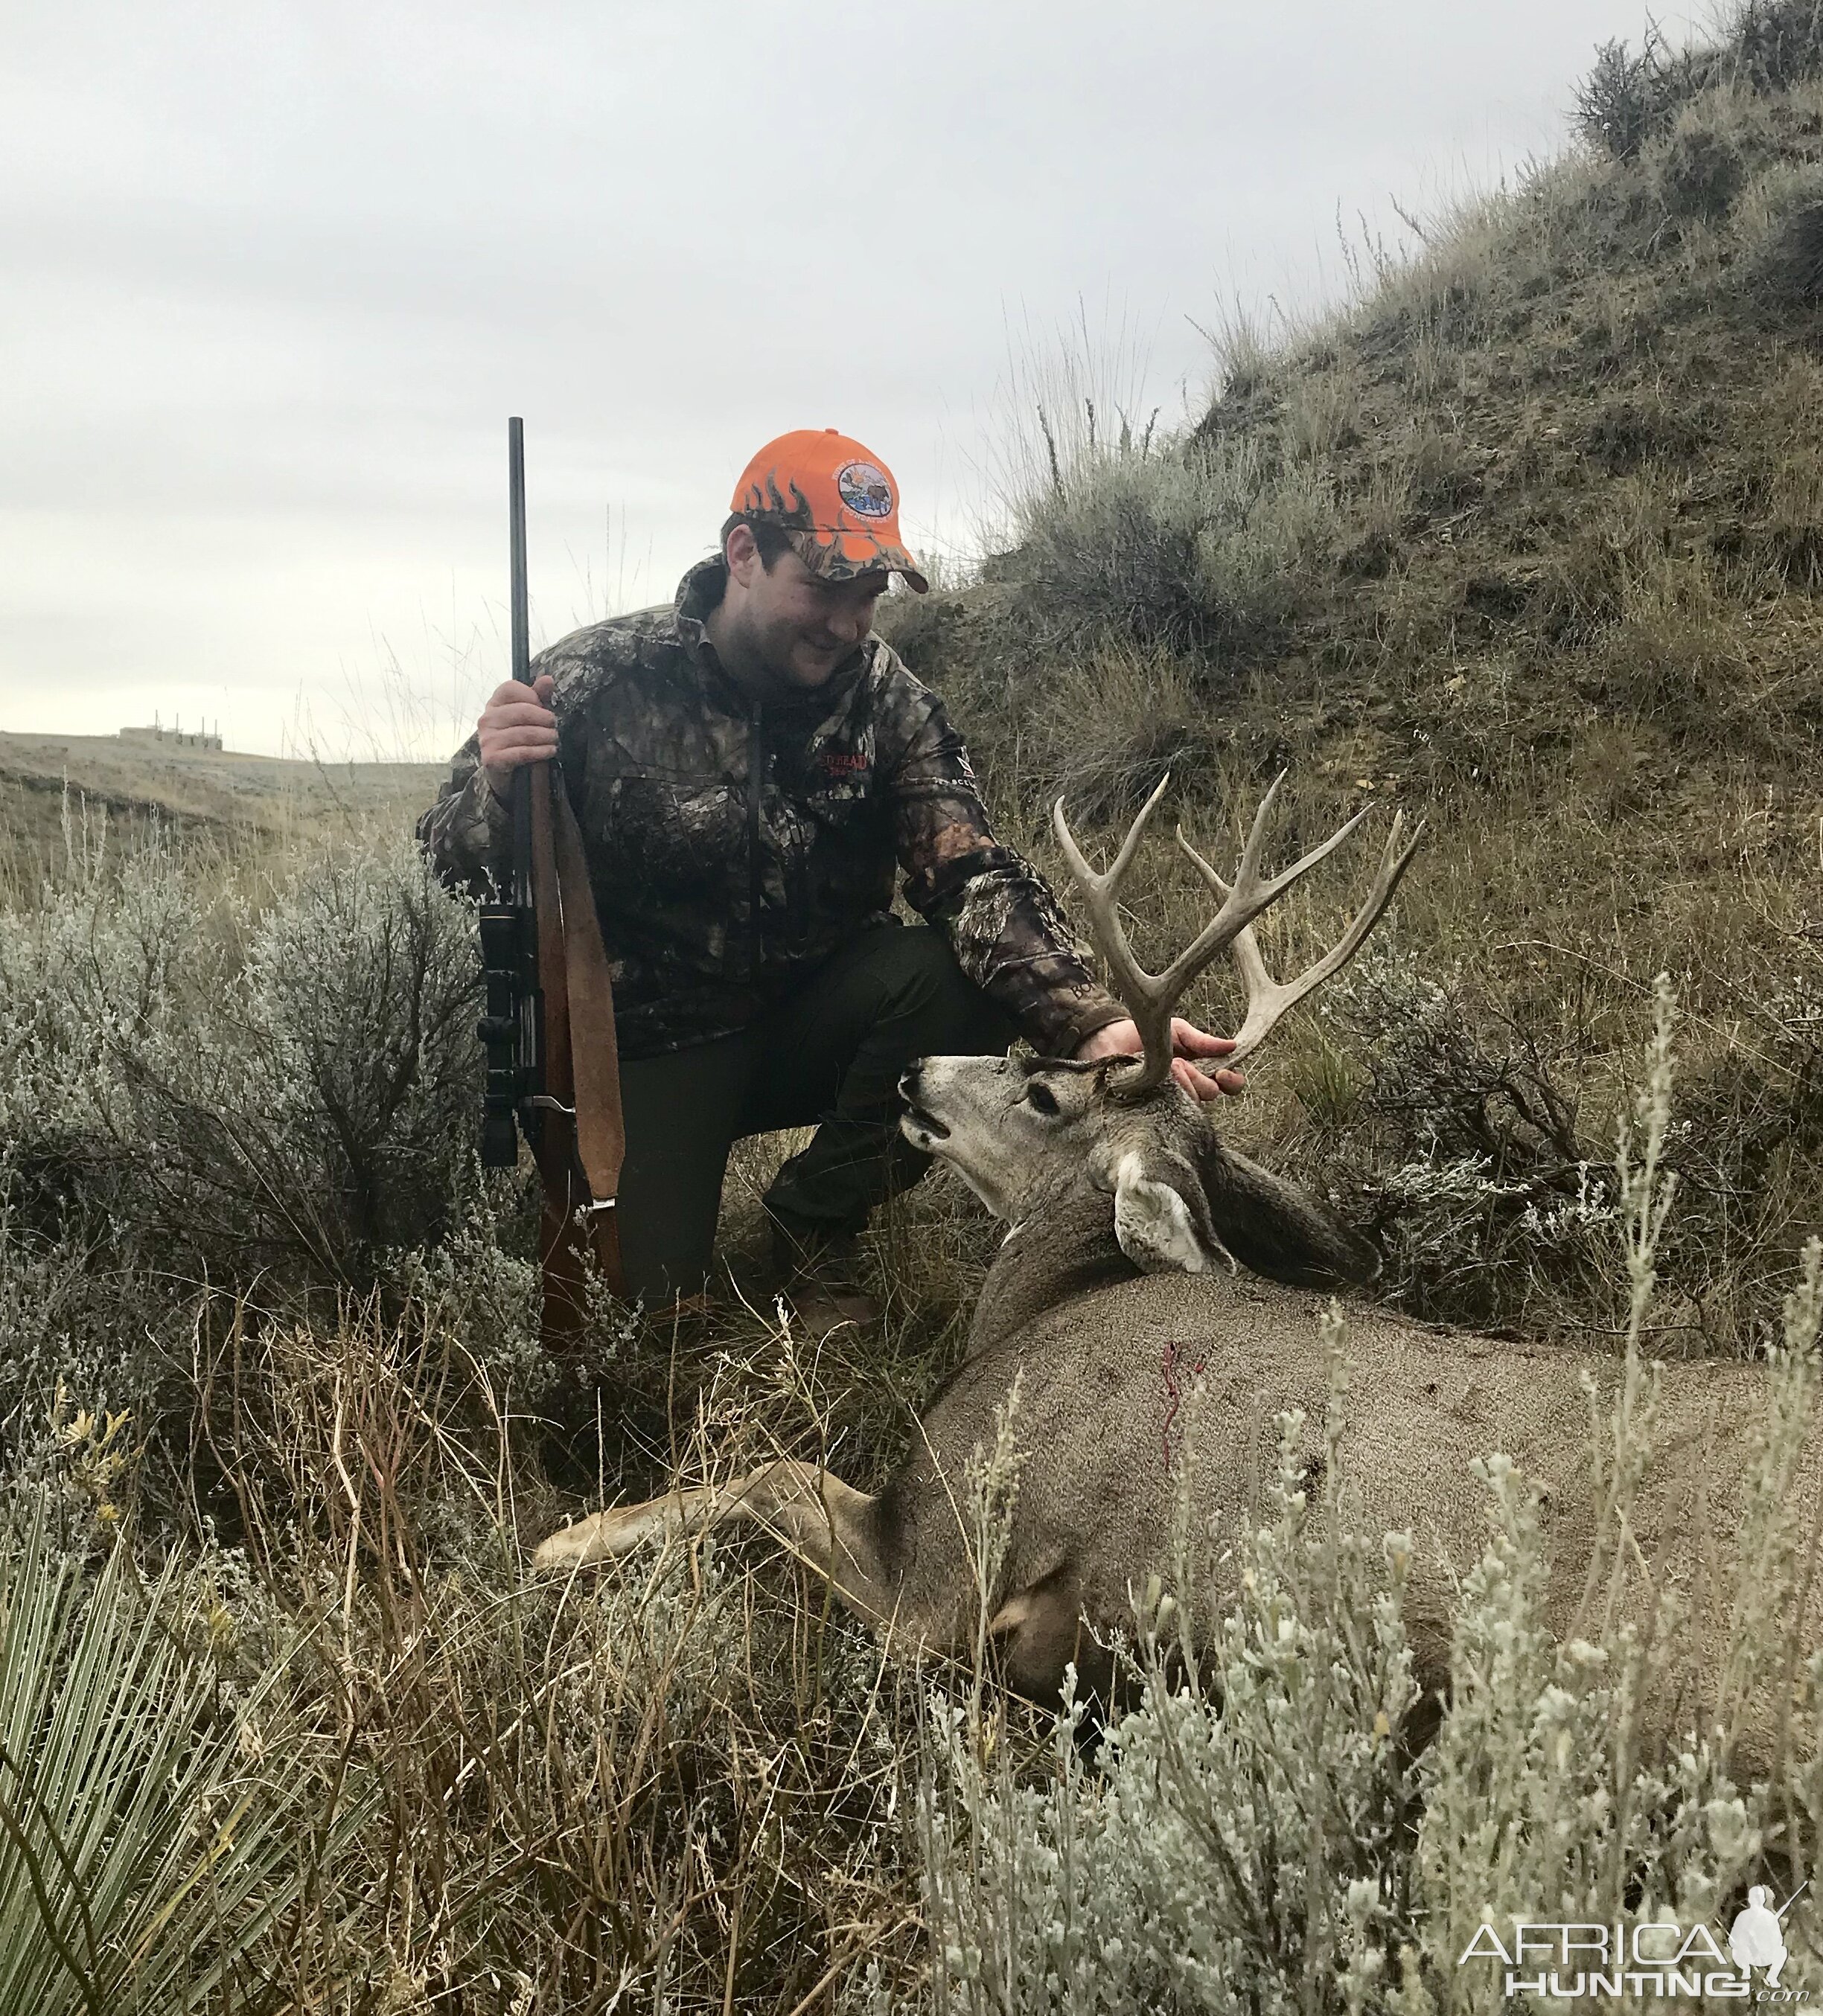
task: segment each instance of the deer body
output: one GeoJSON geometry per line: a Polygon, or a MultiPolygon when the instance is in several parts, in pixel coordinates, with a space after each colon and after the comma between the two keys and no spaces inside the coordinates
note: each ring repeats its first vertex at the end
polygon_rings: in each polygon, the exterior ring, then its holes
{"type": "MultiPolygon", "coordinates": [[[[1316,1199],[1225,1147],[1206,1111],[1171,1078],[1170,1009],[1200,963],[1230,946],[1249,995],[1237,1059],[1362,942],[1411,858],[1395,826],[1369,900],[1335,951],[1287,986],[1266,975],[1250,925],[1266,903],[1335,845],[1333,840],[1269,883],[1258,874],[1263,805],[1231,886],[1185,845],[1223,903],[1216,920],[1162,977],[1137,968],[1113,903],[1151,805],[1104,877],[1087,869],[1057,812],[1057,824],[1119,989],[1147,1037],[1144,1062],[926,1058],[902,1082],[907,1139],[953,1165],[1010,1230],[982,1289],[964,1363],[923,1414],[912,1454],[881,1492],[870,1497],[811,1465],[776,1461],[720,1490],[697,1489],[600,1514],[550,1536],[537,1551],[539,1567],[561,1568],[618,1553],[666,1531],[751,1517],[776,1531],[899,1648],[957,1649],[973,1642],[981,1600],[967,1531],[970,1460],[996,1442],[996,1415],[1018,1388],[1011,1432],[1023,1457],[1004,1553],[987,1606],[1008,1679],[1034,1697],[1054,1699],[1070,1660],[1097,1686],[1111,1672],[1095,1636],[1132,1626],[1133,1595],[1170,1563],[1180,1456],[1198,1528],[1213,1533],[1195,1611],[1206,1624],[1231,1597],[1280,1459],[1279,1417],[1299,1409],[1310,1516],[1320,1520],[1328,1377],[1319,1327],[1333,1291],[1371,1279],[1377,1257],[1316,1199]]],[[[1498,1450],[1540,1487],[1540,1525],[1551,1568],[1545,1622],[1558,1633],[1580,1628],[1598,1524],[1588,1463],[1591,1377],[1605,1413],[1623,1368],[1616,1355],[1519,1345],[1422,1326],[1364,1304],[1349,1316],[1345,1349],[1352,1377],[1339,1453],[1360,1532],[1410,1534],[1404,1618],[1421,1682],[1443,1683],[1460,1582],[1487,1543],[1489,1492],[1472,1466],[1498,1450]]],[[[1651,1588],[1684,1589],[1693,1661],[1715,1662],[1725,1641],[1754,1418],[1764,1403],[1764,1371],[1741,1363],[1688,1363],[1663,1368],[1650,1467],[1628,1515],[1629,1554],[1651,1588]]],[[[1823,1507],[1823,1431],[1813,1427],[1790,1489],[1803,1507],[1823,1507]]],[[[1602,1588],[1586,1628],[1601,1634],[1602,1588]]]]}
{"type": "MultiPolygon", "coordinates": [[[[1133,1599],[1151,1572],[1169,1571],[1178,1465],[1189,1446],[1188,1491],[1198,1528],[1213,1533],[1198,1613],[1213,1619],[1234,1597],[1248,1532],[1279,1467],[1279,1417],[1300,1410],[1304,1476],[1313,1517],[1320,1521],[1327,1376],[1319,1332],[1330,1292],[1223,1268],[1147,1272],[1115,1233],[1116,1197],[1088,1182],[1047,1197],[1008,1237],[985,1280],[964,1362],[923,1414],[913,1452],[881,1493],[870,1497],[806,1465],[772,1463],[721,1492],[701,1489],[606,1513],[553,1535],[539,1553],[547,1567],[603,1557],[672,1528],[755,1517],[776,1528],[903,1650],[958,1651],[972,1643],[979,1600],[964,1516],[971,1460],[995,1442],[996,1414],[1018,1383],[1012,1431],[1022,1458],[1007,1550],[989,1605],[1009,1682],[1034,1698],[1054,1698],[1071,1660],[1091,1686],[1106,1687],[1111,1663],[1095,1639],[1133,1625],[1133,1599]]],[[[1544,1622],[1569,1632],[1584,1595],[1597,1521],[1587,1460],[1591,1420],[1585,1370],[1605,1417],[1623,1370],[1616,1355],[1522,1345],[1418,1324],[1364,1303],[1348,1312],[1345,1348],[1351,1384],[1338,1453],[1362,1532],[1410,1534],[1404,1618],[1421,1684],[1443,1683],[1459,1582],[1487,1543],[1489,1492],[1472,1469],[1475,1459],[1501,1451],[1540,1488],[1540,1532],[1551,1566],[1544,1622]]],[[[1764,1401],[1764,1372],[1740,1363],[1691,1362],[1663,1367],[1649,1465],[1628,1523],[1654,1587],[1679,1585],[1694,1607],[1691,1631],[1719,1650],[1725,1634],[1753,1420],[1764,1401]]],[[[1803,1503],[1823,1507],[1823,1431],[1813,1427],[1792,1488],[1803,1503]]],[[[1299,1197],[1297,1223],[1274,1226],[1288,1268],[1295,1230],[1321,1225],[1320,1208],[1299,1197]]],[[[993,1066],[960,1058],[926,1064],[965,1084],[993,1066]]],[[[1257,1228],[1217,1222],[1215,1229],[1261,1258],[1257,1228]]],[[[1313,1273],[1325,1256],[1310,1250],[1295,1263],[1313,1273]]]]}
{"type": "MultiPolygon", "coordinates": [[[[978,1319],[970,1359],[924,1417],[924,1442],[905,1480],[937,1503],[940,1471],[959,1498],[970,1451],[993,1440],[993,1411],[1019,1377],[1015,1439],[1025,1453],[999,1602],[1008,1622],[1007,1668],[1021,1690],[1048,1697],[1061,1679],[1062,1658],[1085,1654],[1073,1629],[1079,1611],[1102,1630],[1132,1625],[1134,1596],[1170,1560],[1174,1466],[1190,1444],[1189,1494],[1198,1528],[1216,1534],[1199,1610],[1207,1622],[1232,1602],[1245,1551],[1236,1544],[1260,1521],[1280,1463],[1280,1416],[1301,1411],[1302,1474],[1313,1517],[1320,1521],[1328,1387],[1320,1330],[1330,1295],[1243,1274],[1141,1274],[1115,1246],[1102,1202],[1106,1278],[996,1336],[978,1319]],[[1041,1629],[1030,1593],[1054,1590],[1041,1629]]],[[[1344,1350],[1350,1377],[1338,1455],[1364,1533],[1410,1533],[1404,1618],[1421,1683],[1443,1684],[1461,1581],[1487,1543],[1489,1491],[1472,1466],[1494,1450],[1507,1454],[1540,1489],[1540,1534],[1551,1565],[1544,1621],[1560,1635],[1574,1629],[1594,1543],[1598,1511],[1588,1477],[1591,1406],[1581,1379],[1588,1372],[1605,1420],[1623,1369],[1616,1355],[1514,1343],[1414,1324],[1367,1304],[1348,1310],[1344,1350]]],[[[1763,1370],[1738,1363],[1691,1362],[1663,1367],[1648,1467],[1628,1522],[1655,1586],[1678,1584],[1696,1607],[1691,1629],[1719,1649],[1727,1628],[1753,1424],[1764,1401],[1763,1370]]],[[[1792,1489],[1802,1503],[1823,1508],[1823,1431],[1814,1424],[1792,1489]]],[[[1020,1265],[1014,1239],[989,1278],[981,1315],[1010,1299],[1020,1265]]]]}

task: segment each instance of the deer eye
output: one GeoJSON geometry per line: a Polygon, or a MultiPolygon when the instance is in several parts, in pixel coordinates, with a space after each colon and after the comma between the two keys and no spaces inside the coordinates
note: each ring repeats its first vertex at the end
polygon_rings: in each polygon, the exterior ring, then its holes
{"type": "Polygon", "coordinates": [[[1055,1116],[1060,1111],[1059,1103],[1054,1094],[1042,1082],[1034,1082],[1029,1085],[1026,1093],[1027,1100],[1036,1111],[1047,1116],[1055,1116]]]}

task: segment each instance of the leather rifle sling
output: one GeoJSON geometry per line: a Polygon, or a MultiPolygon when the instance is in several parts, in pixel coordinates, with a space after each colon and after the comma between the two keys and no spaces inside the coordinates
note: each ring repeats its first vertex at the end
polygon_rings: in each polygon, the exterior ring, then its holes
{"type": "Polygon", "coordinates": [[[579,827],[567,792],[560,783],[551,793],[557,873],[562,903],[575,1118],[575,1147],[587,1193],[589,1227],[598,1265],[615,1295],[625,1294],[615,1209],[625,1147],[611,977],[579,827]]]}
{"type": "Polygon", "coordinates": [[[539,1244],[542,1286],[542,1334],[548,1348],[576,1336],[585,1315],[585,1275],[575,1244],[574,1214],[579,1202],[574,1140],[572,1053],[567,997],[567,967],[553,829],[551,765],[540,762],[530,770],[531,873],[542,1014],[542,1094],[534,1139],[542,1190],[539,1244]]]}
{"type": "Polygon", "coordinates": [[[581,1329],[586,1314],[585,1274],[578,1244],[577,1213],[585,1212],[587,1236],[600,1273],[614,1294],[625,1294],[614,1207],[624,1153],[624,1135],[610,971],[578,825],[560,773],[542,763],[531,772],[533,882],[543,1016],[545,1101],[540,1107],[537,1158],[543,1190],[539,1237],[543,1283],[542,1331],[549,1344],[571,1338],[581,1329]]]}

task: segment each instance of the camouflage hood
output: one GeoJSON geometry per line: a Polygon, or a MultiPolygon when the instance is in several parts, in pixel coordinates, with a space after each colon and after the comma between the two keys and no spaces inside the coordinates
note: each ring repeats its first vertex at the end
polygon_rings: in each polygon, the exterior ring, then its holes
{"type": "MultiPolygon", "coordinates": [[[[1093,981],[1053,894],[1033,866],[993,835],[964,747],[939,702],[880,638],[870,635],[823,686],[783,701],[753,700],[724,670],[704,627],[726,580],[719,557],[690,570],[673,605],[614,618],[573,633],[539,654],[533,669],[554,677],[562,773],[582,829],[602,926],[613,963],[621,1048],[629,1057],[654,1054],[733,1033],[805,981],[857,930],[888,913],[899,872],[910,906],[947,934],[966,974],[1015,1017],[1038,1048],[1061,1055],[1126,1012],[1093,981]]],[[[510,815],[489,788],[472,737],[417,832],[446,877],[477,890],[503,868],[510,850],[510,815]]]]}

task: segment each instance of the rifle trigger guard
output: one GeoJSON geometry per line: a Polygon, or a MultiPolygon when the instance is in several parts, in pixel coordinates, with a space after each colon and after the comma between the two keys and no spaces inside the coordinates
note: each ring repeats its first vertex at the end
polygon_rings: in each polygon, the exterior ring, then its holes
{"type": "Polygon", "coordinates": [[[572,1105],[567,1105],[551,1096],[542,1093],[532,1095],[526,1103],[532,1107],[553,1111],[573,1120],[575,1117],[575,1110],[572,1105]]]}

